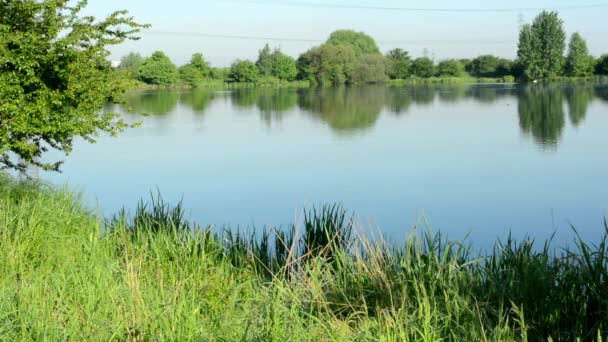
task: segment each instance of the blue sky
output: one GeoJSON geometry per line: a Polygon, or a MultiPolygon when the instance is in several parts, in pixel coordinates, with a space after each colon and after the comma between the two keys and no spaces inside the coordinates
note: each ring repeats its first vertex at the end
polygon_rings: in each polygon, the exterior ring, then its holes
{"type": "Polygon", "coordinates": [[[406,49],[414,56],[421,56],[426,52],[437,60],[491,54],[511,58],[515,57],[519,24],[521,20],[529,23],[538,12],[530,10],[515,10],[523,8],[563,8],[559,11],[568,35],[577,30],[587,41],[591,53],[597,55],[608,52],[608,27],[605,22],[608,15],[608,0],[534,0],[495,1],[463,0],[458,1],[436,0],[419,1],[371,0],[347,1],[341,0],[175,0],[168,2],[155,2],[147,0],[90,0],[86,13],[102,18],[117,9],[126,9],[140,22],[152,24],[152,28],[143,33],[141,40],[113,48],[111,59],[117,59],[133,50],[147,56],[156,50],[163,50],[178,64],[184,64],[194,52],[201,52],[213,66],[226,66],[239,57],[254,59],[266,40],[251,37],[280,38],[269,43],[273,46],[280,46],[284,52],[295,57],[309,48],[322,42],[335,29],[352,29],[370,34],[377,40],[382,51],[397,47],[406,49]],[[395,10],[404,7],[431,9],[514,9],[511,11],[483,12],[448,12],[395,10]],[[359,6],[359,8],[346,8],[314,6],[316,4],[346,6],[359,6]],[[604,5],[589,8],[565,9],[572,6],[604,5]],[[210,37],[205,35],[237,36],[241,39],[210,37]],[[393,8],[392,10],[364,9],[371,6],[393,8]],[[300,39],[305,41],[285,41],[281,38],[300,39]]]}

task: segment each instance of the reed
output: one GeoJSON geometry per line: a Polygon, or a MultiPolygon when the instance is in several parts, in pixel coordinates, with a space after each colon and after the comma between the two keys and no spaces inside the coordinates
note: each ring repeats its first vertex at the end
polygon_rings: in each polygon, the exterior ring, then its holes
{"type": "Polygon", "coordinates": [[[579,238],[573,249],[551,250],[549,241],[539,246],[532,240],[515,241],[508,236],[487,255],[474,254],[466,243],[446,239],[427,230],[414,230],[400,246],[388,243],[381,238],[369,238],[354,225],[351,214],[336,204],[305,211],[302,221],[284,229],[268,227],[259,232],[199,226],[185,219],[182,204],[168,205],[158,194],[139,204],[133,214],[125,211],[103,221],[82,206],[80,197],[67,190],[56,189],[33,183],[18,183],[3,175],[0,179],[0,319],[0,336],[6,340],[315,340],[454,340],[502,341],[507,340],[606,340],[608,320],[608,224],[604,221],[604,237],[592,245],[579,238]]]}

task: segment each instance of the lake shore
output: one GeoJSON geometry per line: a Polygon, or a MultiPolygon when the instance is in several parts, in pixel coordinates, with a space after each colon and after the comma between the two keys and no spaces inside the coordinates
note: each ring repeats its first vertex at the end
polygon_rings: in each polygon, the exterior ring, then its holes
{"type": "Polygon", "coordinates": [[[185,221],[182,207],[167,205],[159,198],[140,206],[131,216],[121,212],[112,219],[100,220],[81,204],[83,199],[69,191],[30,183],[20,183],[4,175],[0,179],[0,237],[1,257],[0,306],[4,312],[2,334],[9,339],[118,339],[333,340],[435,340],[449,338],[460,340],[564,340],[606,338],[604,327],[608,325],[608,248],[605,237],[592,246],[580,240],[576,248],[555,254],[546,247],[538,249],[531,241],[514,242],[508,238],[488,256],[477,256],[461,243],[426,234],[412,234],[401,248],[389,247],[382,242],[356,236],[348,217],[338,205],[307,212],[301,236],[288,229],[278,233],[270,230],[257,239],[228,230],[221,234],[185,221]]]}

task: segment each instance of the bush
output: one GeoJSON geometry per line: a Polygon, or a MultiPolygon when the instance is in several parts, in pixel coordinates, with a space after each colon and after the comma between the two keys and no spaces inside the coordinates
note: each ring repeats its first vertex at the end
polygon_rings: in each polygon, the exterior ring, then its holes
{"type": "Polygon", "coordinates": [[[157,51],[150,57],[146,59],[140,67],[138,73],[138,79],[147,84],[168,86],[176,84],[179,78],[178,69],[166,55],[161,51],[157,51]]]}
{"type": "Polygon", "coordinates": [[[255,82],[259,75],[258,69],[254,63],[250,61],[246,60],[238,60],[232,64],[228,77],[229,81],[234,82],[243,82],[248,83],[255,82]]]}

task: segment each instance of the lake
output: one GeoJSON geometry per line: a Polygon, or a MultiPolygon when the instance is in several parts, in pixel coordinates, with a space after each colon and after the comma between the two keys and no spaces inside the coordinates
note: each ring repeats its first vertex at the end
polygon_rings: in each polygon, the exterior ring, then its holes
{"type": "Polygon", "coordinates": [[[511,232],[515,238],[530,236],[543,240],[555,233],[555,243],[566,244],[573,238],[572,224],[584,238],[592,241],[603,233],[603,220],[608,214],[608,86],[527,85],[475,85],[401,88],[378,86],[320,89],[252,89],[180,92],[172,91],[131,93],[125,106],[109,105],[105,109],[124,113],[128,121],[142,124],[115,138],[102,136],[95,145],[77,141],[74,152],[65,159],[61,174],[41,173],[43,179],[84,192],[87,204],[107,217],[123,207],[133,210],[139,200],[158,190],[168,202],[183,200],[189,218],[199,223],[245,227],[288,224],[300,219],[302,208],[338,202],[355,215],[356,221],[370,231],[381,232],[393,241],[402,241],[414,225],[439,230],[455,240],[468,236],[473,245],[486,246],[511,232]]]}

